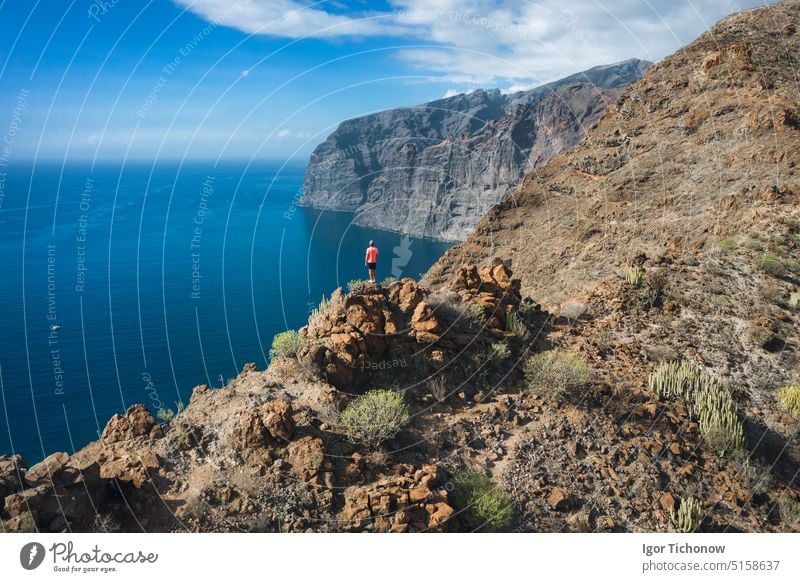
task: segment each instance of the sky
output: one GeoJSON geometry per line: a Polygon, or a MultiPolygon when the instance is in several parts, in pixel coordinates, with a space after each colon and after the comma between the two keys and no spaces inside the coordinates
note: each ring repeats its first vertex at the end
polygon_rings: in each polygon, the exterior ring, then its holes
{"type": "Polygon", "coordinates": [[[4,134],[0,157],[22,159],[89,160],[222,159],[303,159],[343,120],[387,108],[412,105],[481,87],[514,90],[530,87],[593,67],[635,57],[655,62],[680,49],[725,15],[767,3],[763,0],[328,0],[319,2],[290,0],[0,0],[0,133],[4,134]]]}

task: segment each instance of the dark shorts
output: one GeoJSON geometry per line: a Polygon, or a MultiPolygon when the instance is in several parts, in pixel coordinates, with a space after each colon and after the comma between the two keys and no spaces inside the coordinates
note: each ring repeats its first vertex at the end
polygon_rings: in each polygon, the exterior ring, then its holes
{"type": "Polygon", "coordinates": [[[371,263],[367,263],[367,265],[368,269],[372,270],[376,270],[377,266],[377,263],[375,262],[371,263]]]}

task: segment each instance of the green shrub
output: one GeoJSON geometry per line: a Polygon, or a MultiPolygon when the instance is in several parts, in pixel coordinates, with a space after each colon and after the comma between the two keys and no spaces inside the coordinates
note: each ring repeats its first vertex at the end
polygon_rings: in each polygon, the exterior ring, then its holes
{"type": "Polygon", "coordinates": [[[169,422],[175,415],[174,411],[166,407],[161,407],[157,412],[157,418],[163,423],[169,422]]]}
{"type": "Polygon", "coordinates": [[[322,318],[331,306],[331,301],[323,295],[320,304],[315,308],[314,308],[309,317],[308,322],[309,325],[312,325],[322,318]]]}
{"type": "Polygon", "coordinates": [[[784,274],[785,270],[784,264],[780,257],[772,253],[764,253],[757,261],[758,268],[770,275],[778,277],[784,274]]]}
{"type": "Polygon", "coordinates": [[[518,306],[518,313],[524,317],[533,316],[539,309],[539,305],[529,298],[525,298],[518,306]]]}
{"type": "Polygon", "coordinates": [[[671,514],[671,522],[676,532],[683,533],[692,533],[698,530],[702,522],[702,511],[699,503],[694,497],[681,499],[677,513],[673,510],[671,514]]]}
{"type": "Polygon", "coordinates": [[[523,372],[529,388],[534,389],[547,396],[561,398],[573,390],[589,383],[591,379],[591,372],[581,358],[577,355],[555,350],[535,354],[527,359],[523,367],[523,372]]]}
{"type": "Polygon", "coordinates": [[[466,309],[466,315],[470,322],[479,325],[484,323],[486,319],[485,314],[485,309],[479,305],[473,304],[469,304],[466,309]]]}
{"type": "Polygon", "coordinates": [[[183,411],[185,407],[182,401],[176,401],[176,411],[174,411],[170,408],[166,407],[161,407],[157,412],[157,418],[163,423],[169,422],[173,418],[178,414],[179,414],[183,411]]]}
{"type": "Polygon", "coordinates": [[[785,268],[795,275],[800,275],[800,262],[793,259],[785,259],[784,264],[785,268]]]}
{"type": "Polygon", "coordinates": [[[644,271],[640,267],[636,266],[631,266],[626,269],[625,276],[625,280],[630,287],[636,288],[640,287],[643,283],[644,279],[644,271]]]}
{"type": "Polygon", "coordinates": [[[349,292],[354,293],[360,293],[364,292],[370,288],[372,284],[369,280],[361,280],[357,279],[355,280],[350,280],[347,285],[349,292]]]}
{"type": "Polygon", "coordinates": [[[272,345],[269,353],[270,359],[283,356],[295,356],[298,352],[305,342],[304,338],[295,330],[287,330],[276,335],[273,339],[272,345]]]}
{"type": "Polygon", "coordinates": [[[455,476],[453,480],[454,487],[452,495],[452,499],[455,506],[460,512],[459,516],[471,530],[497,531],[508,527],[511,523],[513,515],[513,505],[510,497],[506,491],[482,474],[472,471],[462,471],[455,476]]]}
{"type": "Polygon", "coordinates": [[[788,525],[793,525],[800,522],[800,502],[786,495],[780,497],[778,503],[781,520],[788,525]]]}
{"type": "Polygon", "coordinates": [[[744,444],[744,427],[737,414],[735,404],[729,392],[712,376],[689,362],[664,362],[658,365],[650,376],[648,381],[650,389],[658,396],[665,399],[682,398],[686,401],[690,416],[698,420],[700,431],[705,440],[721,454],[741,449],[744,444]]]}
{"type": "Polygon", "coordinates": [[[733,460],[739,472],[742,476],[748,487],[752,490],[753,494],[766,494],[771,490],[774,484],[774,479],[770,472],[769,468],[762,465],[745,451],[741,450],[734,455],[733,460]]]}
{"type": "Polygon", "coordinates": [[[465,315],[466,306],[458,295],[452,292],[440,291],[429,295],[428,302],[436,314],[437,318],[442,319],[455,320],[465,315]]]}
{"type": "Polygon", "coordinates": [[[778,398],[781,405],[784,408],[793,416],[800,419],[800,385],[793,385],[791,386],[785,386],[778,391],[778,398]]]}
{"type": "Polygon", "coordinates": [[[511,353],[510,347],[504,342],[495,342],[490,345],[486,355],[487,364],[494,365],[502,363],[510,357],[511,353]]]}
{"type": "Polygon", "coordinates": [[[348,405],[340,417],[340,423],[351,442],[376,447],[386,440],[396,435],[408,421],[409,415],[402,395],[391,390],[372,390],[367,392],[348,405]]]}
{"type": "Polygon", "coordinates": [[[719,241],[716,245],[716,249],[721,253],[727,253],[732,251],[737,248],[737,243],[732,239],[724,239],[719,241]]]}

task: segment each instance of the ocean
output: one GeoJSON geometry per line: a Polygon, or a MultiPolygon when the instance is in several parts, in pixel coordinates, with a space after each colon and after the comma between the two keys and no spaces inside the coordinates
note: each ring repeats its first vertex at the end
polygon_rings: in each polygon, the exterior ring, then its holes
{"type": "Polygon", "coordinates": [[[218,388],[236,375],[247,361],[265,368],[272,338],[277,332],[302,326],[323,295],[353,279],[365,278],[364,249],[371,238],[381,250],[378,276],[420,276],[450,245],[356,226],[352,214],[297,207],[305,166],[296,163],[251,165],[231,163],[87,164],[41,163],[11,166],[0,183],[0,254],[4,271],[0,280],[0,453],[20,453],[32,464],[54,451],[74,452],[97,437],[110,417],[136,403],[146,403],[153,412],[187,402],[193,386],[203,383],[218,388]]]}

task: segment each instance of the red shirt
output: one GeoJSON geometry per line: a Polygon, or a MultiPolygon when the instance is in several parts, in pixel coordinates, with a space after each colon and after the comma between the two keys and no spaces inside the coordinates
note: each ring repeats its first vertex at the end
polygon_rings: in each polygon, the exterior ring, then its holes
{"type": "Polygon", "coordinates": [[[368,247],[366,253],[366,262],[371,263],[376,263],[378,258],[378,251],[377,247],[368,247]]]}

